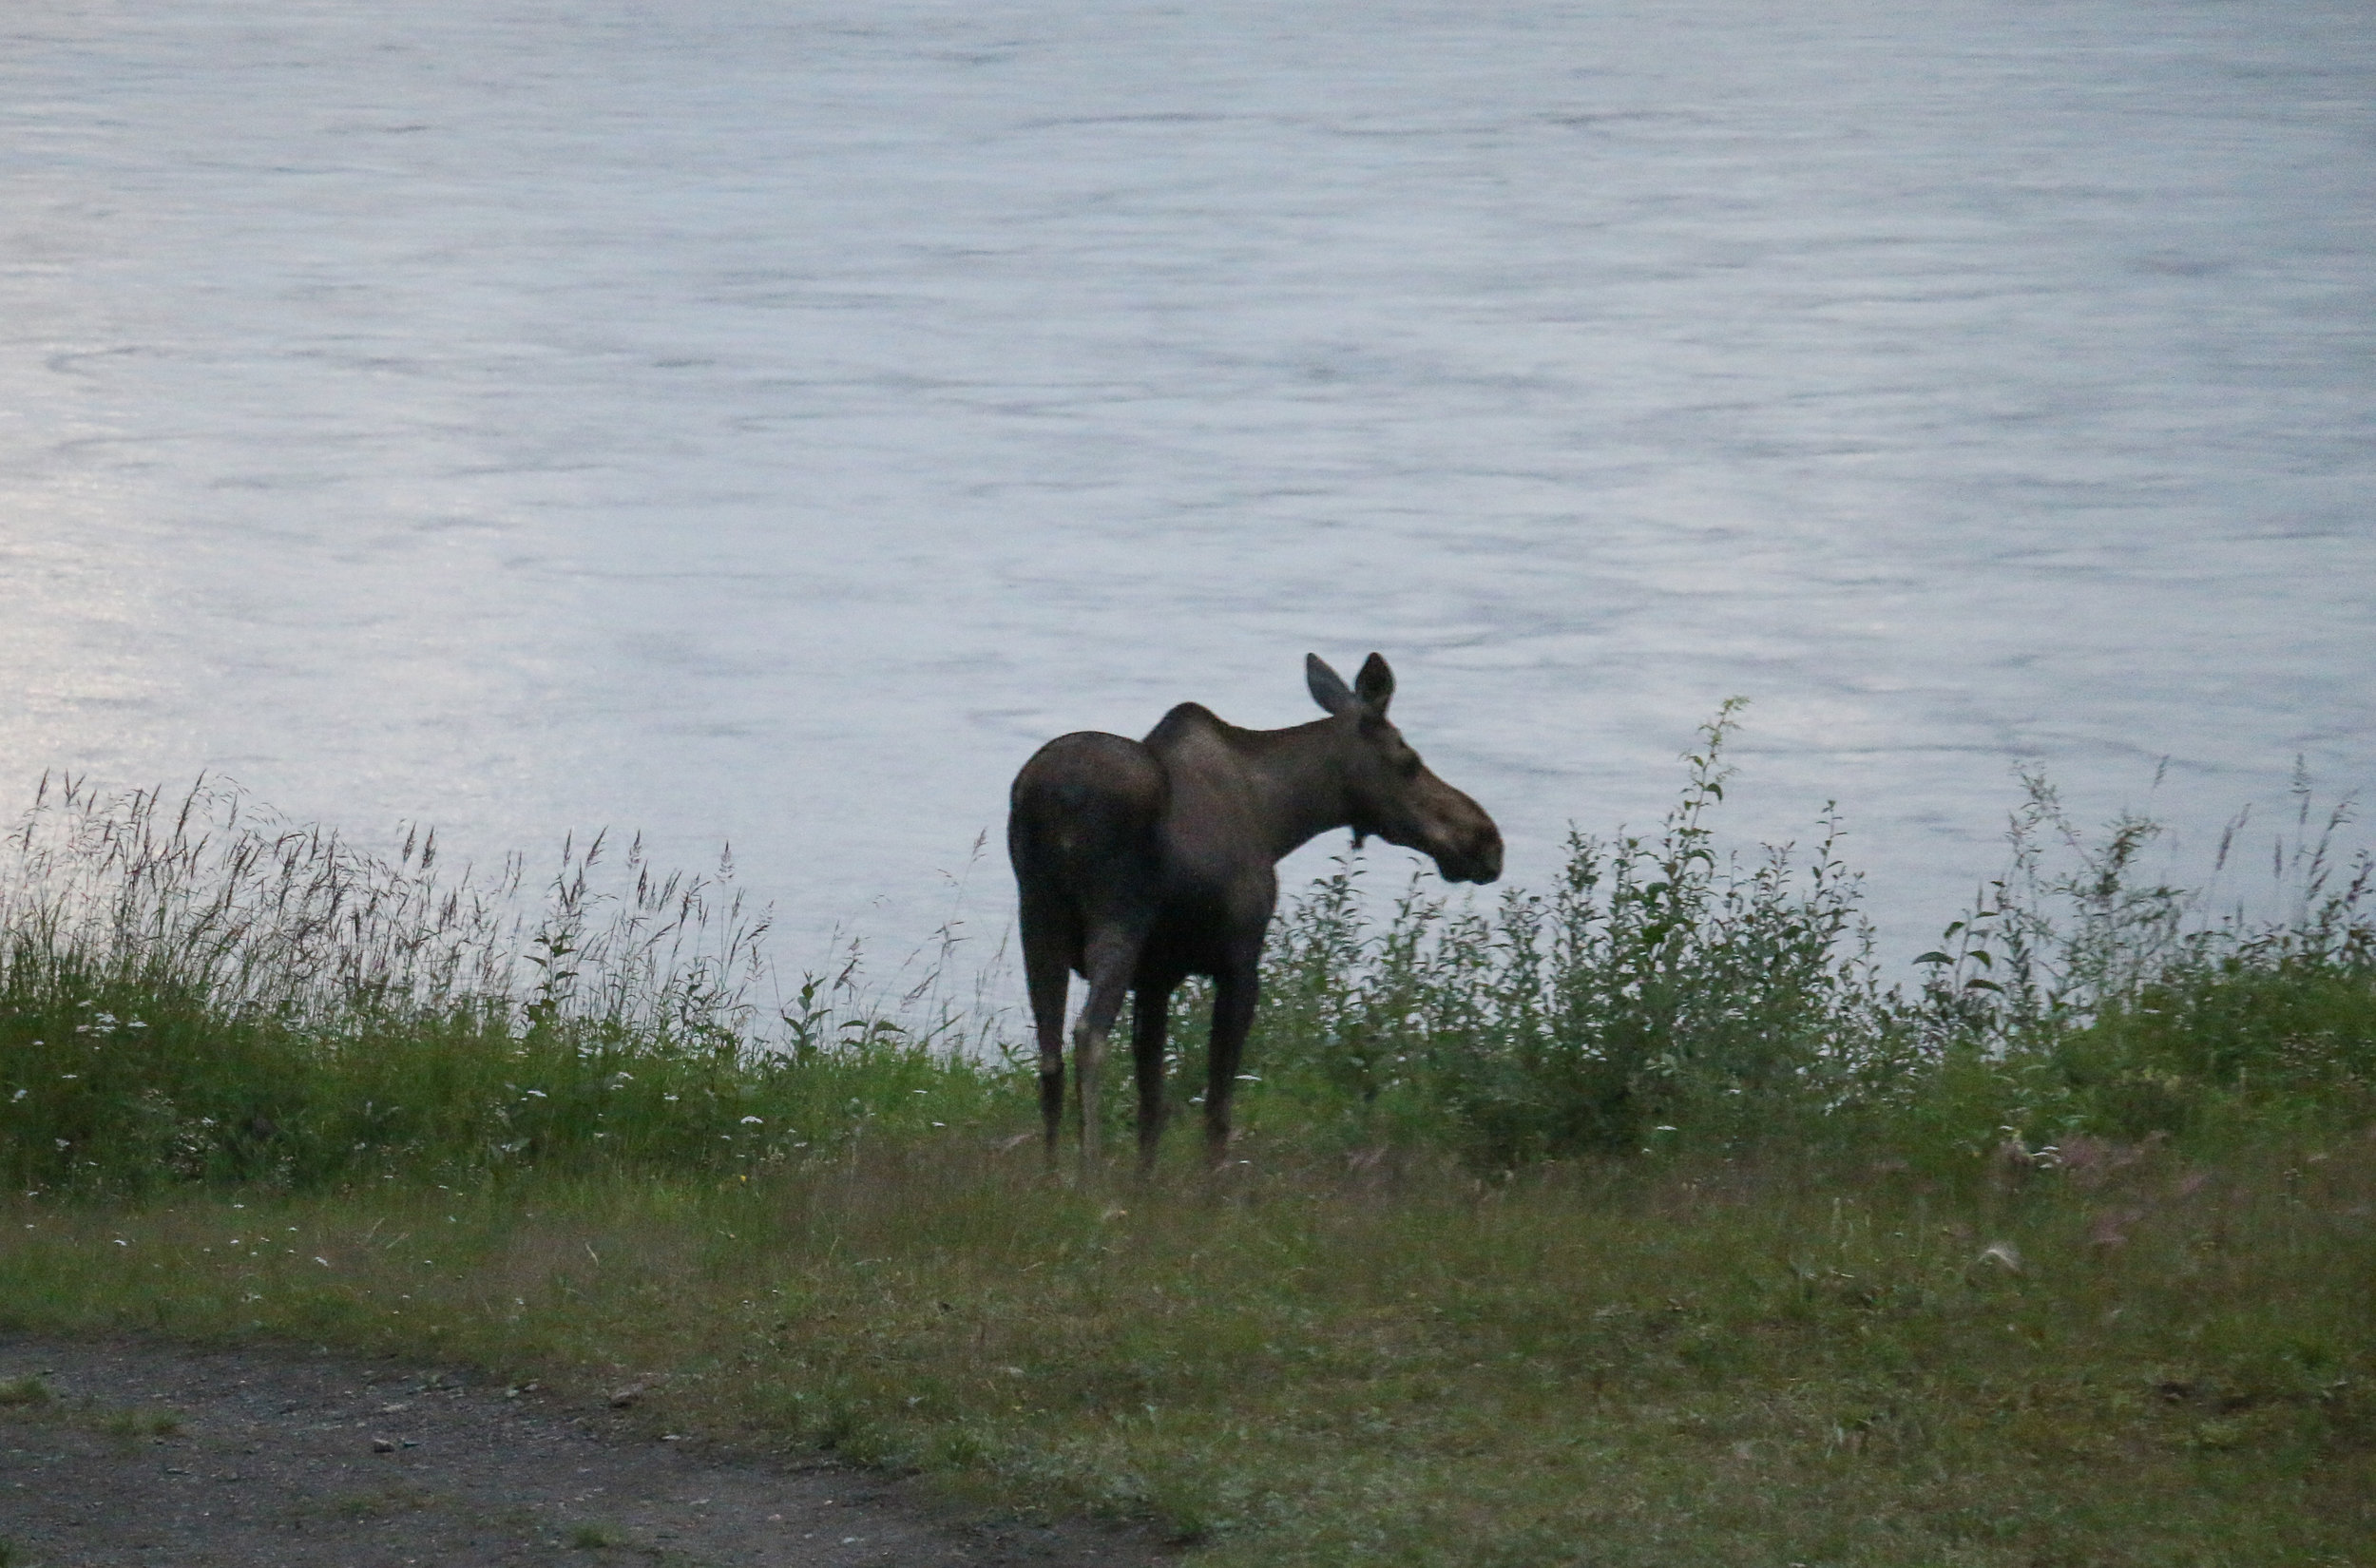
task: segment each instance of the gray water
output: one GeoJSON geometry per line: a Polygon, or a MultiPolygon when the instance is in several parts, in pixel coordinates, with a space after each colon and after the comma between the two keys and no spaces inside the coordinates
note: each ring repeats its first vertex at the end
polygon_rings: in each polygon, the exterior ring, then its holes
{"type": "MultiPolygon", "coordinates": [[[[417,819],[471,853],[554,850],[566,830],[641,829],[662,860],[705,864],[726,840],[796,969],[838,929],[902,952],[956,911],[983,950],[1008,919],[999,832],[1006,779],[1040,740],[1076,727],[1140,733],[1179,698],[1255,726],[1302,721],[1301,655],[1395,660],[1405,732],[1504,824],[1514,882],[1547,885],[1564,826],[1652,825],[1682,776],[1675,756],[1724,697],[1752,698],[1725,825],[1744,840],[1795,836],[1835,796],[1888,951],[1909,954],[1998,867],[2017,761],[2042,762],[2084,817],[2147,806],[2196,858],[2238,806],[2279,804],[2297,755],[2331,794],[2375,783],[2376,7],[2125,1],[1569,3],[616,3],[12,0],[0,19],[0,787],[27,797],[45,768],[131,785],[221,771],[287,812],[375,838],[417,819]]],[[[1372,847],[1378,876],[1399,882],[1411,857],[1372,847]]]]}

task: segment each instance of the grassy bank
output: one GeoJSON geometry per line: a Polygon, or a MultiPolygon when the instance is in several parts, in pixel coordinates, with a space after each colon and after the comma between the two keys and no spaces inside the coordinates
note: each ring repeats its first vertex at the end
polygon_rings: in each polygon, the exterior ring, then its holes
{"type": "Polygon", "coordinates": [[[603,1395],[634,1386],[653,1430],[839,1453],[945,1473],[990,1502],[1150,1515],[1218,1563],[2347,1563],[2376,1538],[2376,1279],[2369,1242],[2376,1146],[2366,1138],[2206,1168],[2156,1143],[1946,1190],[1905,1173],[1773,1160],[1547,1169],[1492,1181],[1436,1161],[1273,1168],[1213,1192],[1189,1179],[1097,1197],[1034,1176],[1031,1155],[935,1141],[740,1181],[526,1175],[464,1192],[409,1183],[334,1195],[211,1192],[128,1210],[12,1204],[0,1262],[0,1315],[13,1328],[250,1336],[458,1358],[603,1395]]]}
{"type": "MultiPolygon", "coordinates": [[[[2277,879],[2256,922],[2138,874],[2150,822],[2079,832],[2038,779],[2016,811],[2009,869],[1900,987],[1878,974],[1834,841],[1739,858],[1716,850],[1729,712],[1706,730],[1675,811],[1652,834],[1574,838],[1560,885],[1471,907],[1413,889],[1374,924],[1351,861],[1282,914],[1229,1170],[1069,1184],[1038,1174],[1029,1077],[963,1007],[887,1006],[854,970],[775,983],[753,917],[719,879],[671,878],[595,845],[534,891],[517,865],[457,874],[419,837],[383,860],[203,790],[185,800],[47,793],[13,833],[0,879],[0,1323],[22,1329],[249,1336],[459,1358],[604,1394],[630,1386],[654,1425],[927,1468],[1002,1502],[1151,1516],[1218,1563],[2320,1563],[2362,1560],[2376,1520],[2376,946],[2368,860],[2337,848],[2349,815],[2300,807],[2268,847],[2277,879]]],[[[1181,1018],[1180,1100],[1194,1094],[1199,1029],[1181,1018]]]]}

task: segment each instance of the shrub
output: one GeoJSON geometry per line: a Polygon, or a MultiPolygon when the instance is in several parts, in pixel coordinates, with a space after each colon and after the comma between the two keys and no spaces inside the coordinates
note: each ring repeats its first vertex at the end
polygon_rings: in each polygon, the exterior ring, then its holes
{"type": "Polygon", "coordinates": [[[1816,851],[1802,863],[1786,845],[1751,859],[1718,854],[1707,818],[1733,773],[1721,757],[1738,705],[1731,702],[1703,729],[1681,798],[1656,837],[1570,835],[1562,881],[1548,897],[1512,889],[1489,914],[1409,889],[1377,933],[1365,929],[1354,867],[1345,862],[1289,910],[1274,942],[1255,1054],[1273,1071],[1319,1089],[1373,1132],[1444,1124],[1488,1163],[1636,1146],[1683,1128],[1720,1139],[1838,1103],[1900,1034],[1870,958],[1870,931],[1856,911],[1858,881],[1837,859],[1837,820],[1827,814],[1816,851]]]}

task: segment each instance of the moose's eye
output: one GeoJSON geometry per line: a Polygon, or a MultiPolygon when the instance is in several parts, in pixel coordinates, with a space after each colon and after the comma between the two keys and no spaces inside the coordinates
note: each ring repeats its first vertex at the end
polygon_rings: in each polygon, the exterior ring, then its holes
{"type": "Polygon", "coordinates": [[[1397,773],[1406,779],[1415,778],[1422,770],[1422,760],[1415,752],[1406,749],[1395,757],[1393,765],[1397,773]]]}

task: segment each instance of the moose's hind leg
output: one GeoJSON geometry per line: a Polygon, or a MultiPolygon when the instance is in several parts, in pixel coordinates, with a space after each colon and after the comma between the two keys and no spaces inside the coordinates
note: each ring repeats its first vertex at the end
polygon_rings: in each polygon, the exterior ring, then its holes
{"type": "Polygon", "coordinates": [[[1075,1078],[1080,1105],[1082,1171],[1085,1180],[1097,1170],[1101,1157],[1100,1072],[1104,1046],[1130,985],[1144,933],[1138,928],[1102,931],[1087,944],[1085,969],[1089,991],[1073,1034],[1075,1078]]]}
{"type": "Polygon", "coordinates": [[[1057,1159],[1064,1099],[1063,1026],[1072,966],[1068,932],[1025,913],[1023,943],[1027,985],[1038,1046],[1038,1071],[1045,1161],[1052,1169],[1057,1159]]]}
{"type": "Polygon", "coordinates": [[[1138,1134],[1139,1170],[1141,1177],[1153,1172],[1163,1125],[1164,1058],[1168,1006],[1174,986],[1142,982],[1134,992],[1133,1045],[1135,1073],[1139,1102],[1138,1134]]]}

